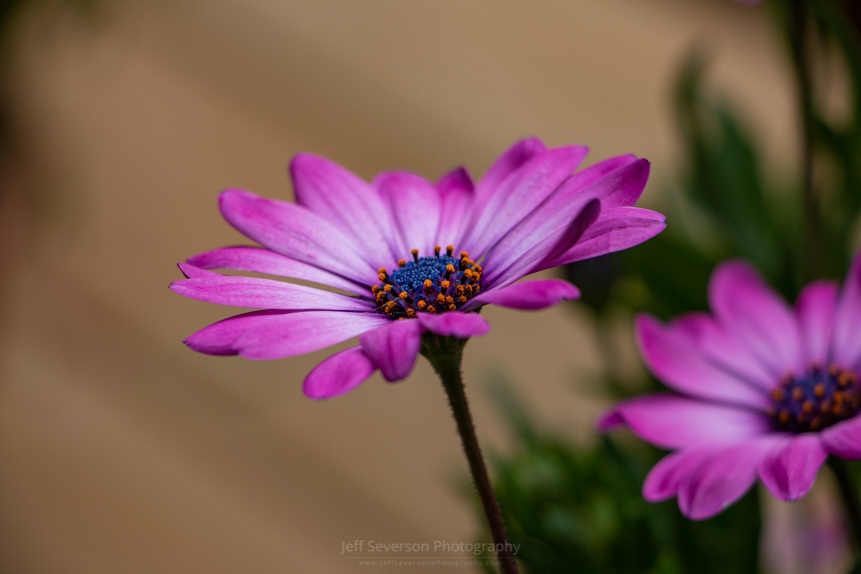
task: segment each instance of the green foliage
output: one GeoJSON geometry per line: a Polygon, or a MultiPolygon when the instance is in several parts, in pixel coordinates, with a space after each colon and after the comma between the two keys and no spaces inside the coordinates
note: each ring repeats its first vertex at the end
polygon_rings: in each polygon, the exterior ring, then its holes
{"type": "Polygon", "coordinates": [[[522,545],[518,557],[529,572],[570,572],[573,565],[582,573],[627,573],[652,571],[659,562],[660,532],[653,523],[659,516],[651,511],[638,492],[645,469],[631,464],[638,462],[623,457],[609,440],[603,440],[602,448],[591,451],[579,451],[553,439],[542,439],[529,445],[513,459],[496,463],[496,492],[502,506],[512,542],[522,545]]]}
{"type": "Polygon", "coordinates": [[[725,101],[709,98],[704,92],[704,64],[700,56],[693,54],[684,64],[677,83],[675,102],[679,132],[685,155],[673,204],[664,209],[668,216],[668,228],[664,233],[639,247],[623,253],[623,267],[629,281],[641,281],[648,295],[645,299],[620,298],[616,302],[631,309],[646,310],[664,319],[691,310],[705,310],[708,277],[716,264],[730,257],[744,258],[754,265],[788,298],[793,299],[801,285],[802,250],[800,233],[802,218],[798,194],[765,181],[756,145],[745,127],[746,123],[725,101]]]}

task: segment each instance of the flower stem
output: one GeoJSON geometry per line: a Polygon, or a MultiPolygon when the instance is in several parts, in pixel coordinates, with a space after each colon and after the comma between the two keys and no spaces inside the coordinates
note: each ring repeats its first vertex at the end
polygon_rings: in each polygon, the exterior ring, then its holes
{"type": "Polygon", "coordinates": [[[856,551],[861,554],[861,504],[859,504],[859,497],[845,461],[836,457],[832,456],[828,458],[828,463],[836,479],[841,497],[843,501],[843,510],[847,521],[848,531],[852,538],[856,546],[856,551]]]}
{"type": "Polygon", "coordinates": [[[814,119],[813,114],[813,91],[811,77],[811,67],[808,48],[809,16],[805,6],[806,0],[789,0],[788,36],[795,78],[798,111],[800,120],[801,144],[802,209],[804,221],[805,258],[803,272],[808,280],[820,277],[823,247],[822,242],[822,233],[818,199],[814,185],[813,176],[814,167],[813,144],[814,119]]]}
{"type": "Polygon", "coordinates": [[[479,495],[490,531],[497,550],[501,571],[505,574],[517,574],[518,568],[506,532],[499,505],[492,488],[475,431],[466,396],[461,373],[462,350],[467,340],[453,337],[439,337],[426,332],[422,342],[422,354],[428,359],[440,378],[449,400],[476,489],[479,495]]]}

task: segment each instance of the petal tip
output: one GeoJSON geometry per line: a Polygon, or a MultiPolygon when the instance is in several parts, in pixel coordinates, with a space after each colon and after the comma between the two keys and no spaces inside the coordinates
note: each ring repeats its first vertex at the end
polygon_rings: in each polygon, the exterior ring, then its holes
{"type": "Polygon", "coordinates": [[[615,409],[612,409],[601,414],[596,422],[596,427],[599,432],[606,432],[614,430],[624,425],[624,420],[619,412],[615,409]]]}

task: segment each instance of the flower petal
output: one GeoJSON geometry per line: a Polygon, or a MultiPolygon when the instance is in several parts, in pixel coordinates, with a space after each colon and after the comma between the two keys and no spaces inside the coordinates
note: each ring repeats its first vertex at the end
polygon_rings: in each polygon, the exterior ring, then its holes
{"type": "Polygon", "coordinates": [[[554,267],[577,261],[591,258],[633,247],[655,236],[666,228],[666,219],[663,214],[645,209],[630,207],[615,207],[605,210],[606,203],[602,202],[602,210],[597,220],[588,227],[575,245],[559,256],[551,260],[542,261],[535,271],[554,267]]]}
{"type": "Polygon", "coordinates": [[[252,193],[236,189],[230,189],[220,193],[219,202],[223,217],[239,231],[266,247],[293,259],[305,262],[369,286],[376,281],[377,269],[366,262],[353,246],[353,242],[329,222],[307,209],[290,203],[259,197],[252,193]]]}
{"type": "Polygon", "coordinates": [[[817,281],[807,285],[800,294],[796,302],[796,310],[799,323],[805,364],[816,362],[826,366],[831,361],[830,352],[835,320],[838,290],[837,284],[829,281],[817,281]]]}
{"type": "Polygon", "coordinates": [[[368,331],[359,337],[363,352],[381,372],[388,382],[392,382],[400,380],[408,376],[414,367],[421,345],[421,326],[419,322],[411,319],[396,321],[389,321],[387,325],[368,331]]]}
{"type": "Polygon", "coordinates": [[[295,260],[270,250],[253,247],[228,247],[214,250],[194,256],[188,259],[188,263],[202,269],[227,269],[263,273],[308,281],[353,292],[362,295],[368,296],[369,290],[364,284],[360,285],[345,278],[312,265],[295,260]]]}
{"type": "Polygon", "coordinates": [[[603,177],[595,180],[601,182],[598,188],[592,191],[602,204],[602,209],[608,209],[633,206],[641,196],[647,183],[650,172],[650,164],[647,160],[628,154],[604,160],[588,168],[603,177]],[[612,173],[620,177],[606,178],[612,173]]]}
{"type": "Polygon", "coordinates": [[[552,249],[546,250],[543,257],[526,267],[523,261],[535,259],[533,254],[521,261],[525,254],[535,251],[538,245],[548,245],[553,237],[562,238],[562,229],[572,229],[571,223],[578,214],[584,215],[583,208],[592,200],[601,201],[594,208],[596,217],[600,219],[600,212],[606,205],[610,207],[636,199],[642,191],[648,178],[650,164],[645,160],[638,160],[628,155],[605,161],[573,174],[516,226],[512,229],[493,246],[483,264],[487,281],[492,283],[517,260],[522,270],[519,276],[552,266],[544,263],[561,258],[568,251],[574,248],[591,225],[592,221],[575,236],[557,241],[552,249]]]}
{"type": "Polygon", "coordinates": [[[531,280],[512,284],[502,288],[491,289],[481,293],[471,300],[480,303],[488,303],[516,309],[529,310],[536,310],[555,305],[564,299],[577,299],[580,295],[579,289],[570,283],[560,279],[551,279],[549,280],[531,280]]]}
{"type": "Polygon", "coordinates": [[[439,193],[433,185],[420,176],[404,171],[392,171],[379,174],[372,183],[389,206],[402,239],[400,244],[402,257],[409,253],[411,249],[418,249],[421,256],[433,254],[441,210],[439,193]]]}
{"type": "Polygon", "coordinates": [[[580,146],[569,146],[550,150],[534,157],[502,183],[496,192],[482,208],[472,228],[464,248],[475,259],[481,258],[488,250],[525,218],[566,180],[587,154],[587,148],[580,146]]]}
{"type": "Polygon", "coordinates": [[[285,315],[287,311],[261,310],[230,317],[210,325],[194,333],[185,339],[184,343],[195,351],[207,354],[225,356],[238,354],[238,350],[234,344],[237,338],[246,331],[260,324],[266,325],[272,322],[274,317],[280,317],[285,315]]]}
{"type": "Polygon", "coordinates": [[[770,492],[780,499],[786,501],[796,500],[806,494],[813,485],[819,469],[828,456],[821,444],[819,435],[814,433],[806,433],[801,435],[787,436],[785,441],[776,443],[773,448],[761,461],[758,468],[759,476],[770,492]]]}
{"type": "Polygon", "coordinates": [[[251,325],[246,329],[233,341],[232,346],[238,354],[249,359],[266,360],[290,357],[322,349],[336,344],[389,323],[388,319],[378,314],[330,311],[304,311],[274,315],[251,325]]]}
{"type": "Polygon", "coordinates": [[[309,209],[329,222],[333,223],[359,247],[358,252],[366,257],[367,261],[373,265],[391,267],[396,263],[398,257],[389,249],[394,246],[394,226],[389,211],[370,185],[339,165],[324,158],[311,154],[304,153],[296,156],[291,163],[290,169],[294,183],[296,203],[309,209]]]}
{"type": "Polygon", "coordinates": [[[463,237],[472,212],[472,206],[474,198],[474,186],[468,173],[461,167],[443,176],[437,184],[437,188],[440,194],[441,210],[439,225],[436,236],[435,244],[444,247],[450,244],[454,245],[457,253],[463,248],[463,237]]]}
{"type": "Polygon", "coordinates": [[[775,386],[776,379],[763,364],[750,354],[749,350],[734,340],[727,337],[709,314],[702,312],[692,312],[679,317],[672,322],[672,329],[676,331],[680,337],[688,338],[704,357],[726,372],[755,385],[765,391],[770,393],[775,386]]]}
{"type": "Polygon", "coordinates": [[[476,187],[476,194],[483,203],[488,197],[498,192],[501,185],[509,176],[520,169],[532,158],[546,151],[546,147],[541,140],[534,138],[527,138],[516,143],[507,150],[494,162],[481,179],[476,187]]]}
{"type": "Polygon", "coordinates": [[[844,459],[853,460],[857,460],[861,459],[861,416],[855,416],[854,418],[839,423],[825,429],[821,433],[822,444],[827,452],[844,459]]]}
{"type": "Polygon", "coordinates": [[[704,399],[713,400],[766,410],[771,404],[771,400],[762,389],[739,378],[720,368],[705,358],[695,345],[692,339],[672,326],[663,326],[655,319],[647,315],[639,315],[635,322],[635,332],[642,356],[652,372],[665,383],[680,392],[704,399]]]}
{"type": "Polygon", "coordinates": [[[571,220],[567,227],[559,231],[545,235],[536,235],[540,240],[536,243],[531,240],[519,248],[510,252],[503,258],[485,262],[485,270],[482,277],[483,283],[492,288],[501,288],[535,271],[542,261],[553,258],[575,244],[589,226],[596,220],[600,212],[600,202],[596,199],[590,199],[571,220]]]}
{"type": "Polygon", "coordinates": [[[839,300],[835,320],[833,346],[834,355],[833,361],[848,368],[861,369],[861,339],[858,335],[858,326],[861,321],[861,251],[859,251],[853,261],[847,274],[839,300]]]}
{"type": "Polygon", "coordinates": [[[798,323],[794,315],[786,303],[766,285],[755,269],[741,261],[732,261],[721,264],[713,273],[709,286],[709,300],[717,321],[726,335],[749,348],[753,354],[779,377],[793,369],[797,372],[803,371],[805,367],[802,357],[798,323]]]}
{"type": "Polygon", "coordinates": [[[225,276],[217,274],[215,276],[201,277],[175,281],[169,286],[172,290],[187,297],[203,301],[233,306],[291,310],[315,310],[370,311],[373,307],[373,302],[300,285],[262,278],[234,276],[225,276]]]}
{"type": "Polygon", "coordinates": [[[490,331],[490,326],[485,319],[476,313],[468,313],[456,311],[438,314],[418,313],[416,317],[421,325],[430,332],[440,336],[452,336],[464,339],[474,336],[483,335],[490,331]]]}
{"type": "Polygon", "coordinates": [[[185,277],[189,279],[200,278],[204,278],[221,277],[219,273],[200,268],[187,262],[185,263],[180,262],[177,265],[185,277]]]}
{"type": "Polygon", "coordinates": [[[771,427],[767,417],[763,413],[705,402],[667,393],[658,393],[635,398],[619,404],[603,415],[599,423],[599,429],[605,431],[624,424],[642,439],[654,445],[669,449],[689,446],[699,443],[722,441],[741,441],[768,433],[771,427]]]}
{"type": "Polygon", "coordinates": [[[678,492],[679,506],[683,514],[694,520],[701,520],[712,517],[743,496],[753,484],[756,479],[758,466],[778,439],[769,435],[754,440],[750,440],[729,446],[706,458],[682,481],[678,492]]]}
{"type": "Polygon", "coordinates": [[[725,447],[721,444],[704,444],[695,447],[678,450],[661,459],[647,474],[642,490],[644,499],[650,502],[660,502],[676,495],[681,484],[706,460],[725,447]]]}
{"type": "Polygon", "coordinates": [[[356,346],[337,353],[326,359],[314,368],[306,377],[303,384],[303,393],[311,399],[327,399],[344,394],[354,389],[371,376],[377,368],[363,352],[360,346],[356,346]]]}

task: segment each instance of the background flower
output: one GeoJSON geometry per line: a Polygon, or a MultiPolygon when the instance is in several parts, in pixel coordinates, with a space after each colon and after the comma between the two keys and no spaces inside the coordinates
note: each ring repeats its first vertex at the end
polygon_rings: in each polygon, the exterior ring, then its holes
{"type": "Polygon", "coordinates": [[[644,440],[662,448],[676,449],[650,471],[643,488],[644,497],[653,502],[676,496],[682,513],[696,520],[711,517],[746,493],[758,475],[770,492],[782,500],[794,500],[804,495],[813,485],[818,470],[828,455],[851,459],[861,458],[861,388],[858,384],[858,372],[861,367],[861,341],[856,332],[861,318],[861,253],[854,260],[840,295],[836,283],[817,280],[803,289],[793,310],[767,286],[752,267],[740,261],[725,262],[714,272],[708,289],[712,315],[692,312],[664,325],[646,314],[636,319],[636,335],[644,360],[655,375],[680,394],[659,393],[643,396],[620,404],[604,415],[598,426],[604,431],[625,424],[644,440]]]}

